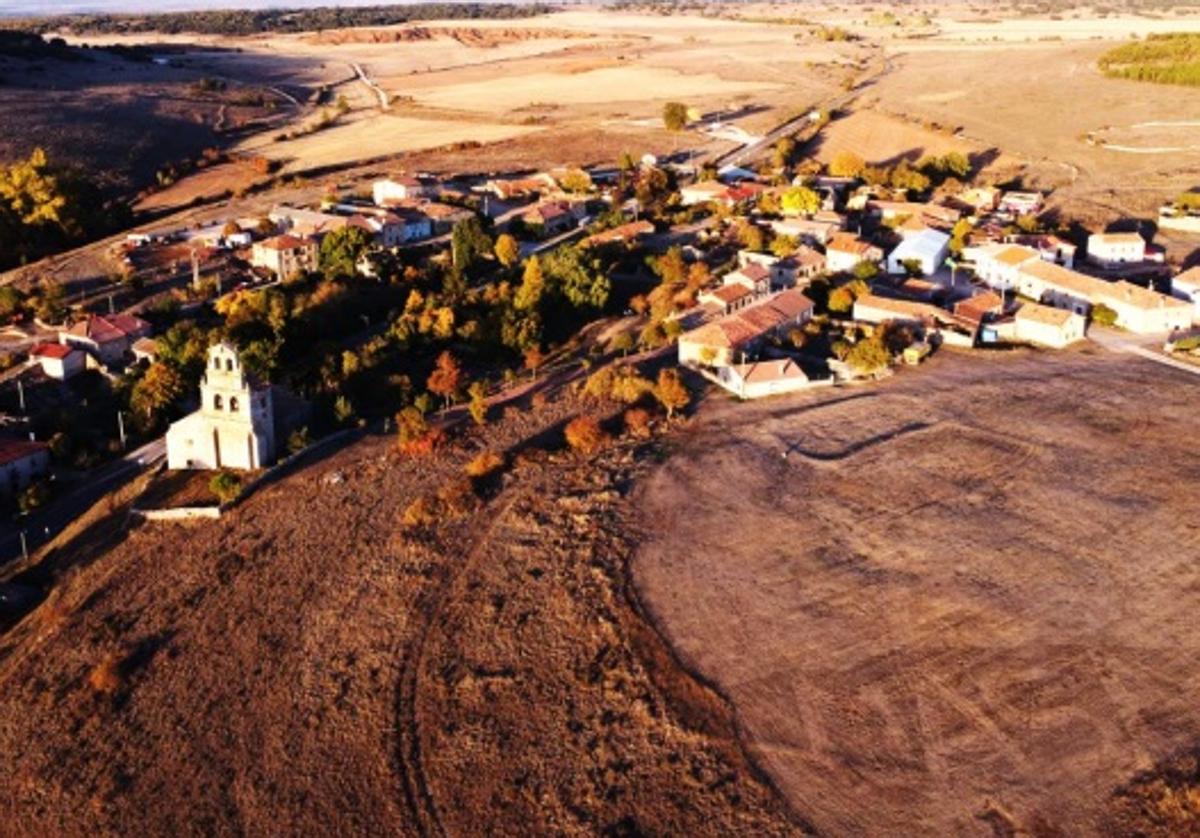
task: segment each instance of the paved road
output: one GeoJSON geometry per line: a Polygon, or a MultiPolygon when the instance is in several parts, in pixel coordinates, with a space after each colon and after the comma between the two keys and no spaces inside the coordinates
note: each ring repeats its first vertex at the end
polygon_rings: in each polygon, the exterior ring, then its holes
{"type": "Polygon", "coordinates": [[[20,531],[24,530],[27,535],[28,547],[31,552],[58,534],[104,496],[124,485],[153,465],[165,455],[165,437],[161,437],[84,476],[85,483],[52,502],[49,506],[17,521],[11,531],[0,537],[0,571],[12,561],[21,557],[20,531]]]}

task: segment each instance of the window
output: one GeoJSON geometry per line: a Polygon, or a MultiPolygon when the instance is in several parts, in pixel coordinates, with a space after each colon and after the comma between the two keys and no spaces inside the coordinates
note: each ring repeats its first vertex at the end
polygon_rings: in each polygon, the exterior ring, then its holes
{"type": "Polygon", "coordinates": [[[213,368],[219,371],[220,367],[220,357],[214,357],[213,362],[213,368]]]}
{"type": "Polygon", "coordinates": [[[238,412],[239,405],[237,396],[230,397],[229,410],[234,413],[238,412]]]}
{"type": "Polygon", "coordinates": [[[222,395],[218,394],[214,396],[213,404],[215,410],[222,410],[223,406],[222,395]]]}
{"type": "Polygon", "coordinates": [[[226,359],[226,371],[233,371],[233,363],[232,359],[226,359]]]}

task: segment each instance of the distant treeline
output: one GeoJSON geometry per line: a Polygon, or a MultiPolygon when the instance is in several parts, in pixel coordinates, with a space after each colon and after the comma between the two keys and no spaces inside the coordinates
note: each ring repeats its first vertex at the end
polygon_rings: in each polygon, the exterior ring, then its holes
{"type": "Polygon", "coordinates": [[[443,19],[510,19],[531,17],[551,11],[552,7],[540,4],[478,3],[449,2],[359,7],[327,7],[308,9],[212,10],[135,15],[129,14],[84,14],[0,21],[0,26],[41,32],[66,31],[76,34],[162,33],[167,34],[183,33],[233,36],[266,33],[293,33],[355,27],[383,26],[415,21],[443,19]]]}
{"type": "Polygon", "coordinates": [[[1200,86],[1200,34],[1192,33],[1152,34],[1143,41],[1131,42],[1107,51],[1099,60],[1099,66],[1105,74],[1111,77],[1178,85],[1200,86]]]}
{"type": "MultiPolygon", "coordinates": [[[[37,32],[12,29],[0,29],[0,56],[29,60],[53,59],[61,61],[73,62],[92,61],[85,50],[67,45],[62,38],[55,37],[47,39],[37,32]]],[[[134,61],[150,61],[150,55],[145,49],[137,46],[114,45],[94,48],[134,61]]]]}

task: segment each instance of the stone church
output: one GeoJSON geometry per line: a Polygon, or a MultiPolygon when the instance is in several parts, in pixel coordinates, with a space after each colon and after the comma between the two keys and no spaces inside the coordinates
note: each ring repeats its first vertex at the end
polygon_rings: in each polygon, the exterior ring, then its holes
{"type": "Polygon", "coordinates": [[[273,397],[270,385],[257,382],[243,368],[235,348],[224,342],[209,348],[205,374],[200,387],[201,409],[170,425],[166,438],[169,469],[258,469],[271,464],[275,457],[276,445],[273,397]]]}

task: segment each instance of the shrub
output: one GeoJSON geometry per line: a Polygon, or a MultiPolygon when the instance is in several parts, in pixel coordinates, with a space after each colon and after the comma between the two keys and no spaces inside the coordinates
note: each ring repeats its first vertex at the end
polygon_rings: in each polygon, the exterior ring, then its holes
{"type": "Polygon", "coordinates": [[[473,458],[464,468],[465,473],[472,478],[485,478],[503,467],[505,462],[503,455],[492,451],[485,451],[473,458]]]}
{"type": "Polygon", "coordinates": [[[575,418],[568,423],[564,431],[566,441],[572,450],[584,455],[594,454],[602,448],[606,440],[606,436],[597,418],[584,414],[575,418]]]}
{"type": "Polygon", "coordinates": [[[631,408],[626,410],[623,416],[624,425],[628,434],[636,438],[647,438],[650,434],[651,417],[649,412],[643,408],[631,408]]]}
{"type": "Polygon", "coordinates": [[[1094,306],[1091,311],[1091,318],[1093,323],[1102,326],[1110,327],[1115,326],[1118,318],[1118,313],[1110,307],[1102,303],[1094,306]]]}
{"type": "Polygon", "coordinates": [[[419,497],[408,505],[403,512],[401,518],[402,527],[406,529],[412,529],[429,526],[437,522],[436,512],[429,500],[424,497],[419,497]]]}
{"type": "Polygon", "coordinates": [[[96,692],[104,694],[113,694],[119,687],[121,682],[120,667],[120,661],[114,653],[108,653],[92,670],[88,677],[88,683],[96,692]]]}
{"type": "Polygon", "coordinates": [[[211,478],[209,484],[209,491],[223,504],[231,502],[240,495],[242,488],[241,479],[231,471],[220,471],[211,478]]]}

